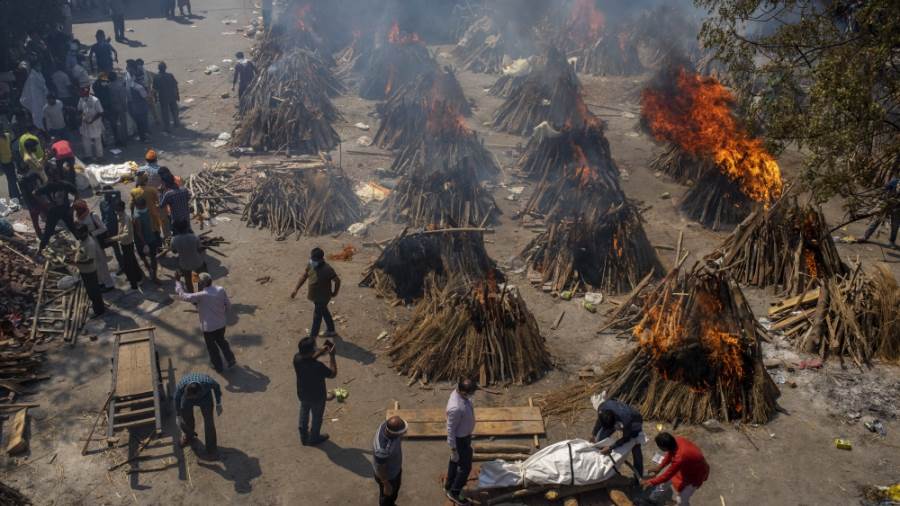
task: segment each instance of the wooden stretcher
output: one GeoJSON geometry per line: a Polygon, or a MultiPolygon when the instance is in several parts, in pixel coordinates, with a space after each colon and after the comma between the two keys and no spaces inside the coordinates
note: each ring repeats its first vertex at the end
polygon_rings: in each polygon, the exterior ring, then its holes
{"type": "MultiPolygon", "coordinates": [[[[546,432],[541,410],[530,402],[531,406],[513,407],[476,407],[475,412],[476,422],[473,436],[530,436],[534,438],[536,448],[538,444],[538,437],[546,432]]],[[[399,409],[399,404],[395,403],[394,409],[387,409],[386,414],[386,419],[396,415],[404,419],[408,425],[407,438],[422,438],[443,437],[447,436],[445,408],[403,409],[399,409]]]]}
{"type": "Polygon", "coordinates": [[[112,445],[115,433],[124,430],[132,431],[141,428],[153,427],[156,435],[162,434],[162,407],[165,400],[165,392],[162,384],[159,357],[155,344],[155,327],[144,327],[130,330],[116,332],[112,360],[112,381],[110,398],[107,410],[108,421],[107,439],[112,445]]]}

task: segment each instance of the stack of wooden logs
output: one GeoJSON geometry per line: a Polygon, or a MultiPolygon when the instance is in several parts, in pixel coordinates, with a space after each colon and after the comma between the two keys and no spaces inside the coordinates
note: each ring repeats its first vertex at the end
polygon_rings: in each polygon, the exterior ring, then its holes
{"type": "MultiPolygon", "coordinates": [[[[612,157],[609,143],[604,134],[602,124],[589,115],[590,121],[575,121],[583,124],[581,128],[566,126],[557,131],[548,124],[540,125],[529,139],[524,151],[514,166],[521,175],[530,179],[538,180],[548,175],[554,176],[571,172],[585,165],[610,174],[613,178],[618,176],[618,170],[612,157]]],[[[573,115],[577,117],[577,111],[573,111],[573,115]]]]}
{"type": "Polygon", "coordinates": [[[799,295],[781,300],[772,304],[768,312],[772,322],[770,331],[780,332],[800,350],[817,354],[823,358],[836,358],[843,362],[847,357],[861,368],[877,358],[896,363],[900,358],[900,314],[897,309],[900,305],[900,288],[889,267],[879,262],[871,273],[865,272],[860,264],[853,266],[847,275],[827,277],[817,281],[818,286],[799,295]]]}
{"type": "Polygon", "coordinates": [[[392,300],[398,300],[408,303],[420,298],[424,293],[426,278],[434,276],[438,285],[442,286],[451,274],[465,277],[473,281],[491,277],[502,282],[504,277],[486,251],[482,235],[493,231],[481,229],[441,229],[411,230],[407,229],[384,245],[381,254],[366,270],[360,286],[375,288],[379,296],[392,300]]]}
{"type": "Polygon", "coordinates": [[[460,63],[463,69],[478,73],[497,74],[501,71],[504,54],[506,53],[503,36],[490,16],[483,16],[470,25],[458,42],[451,53],[460,63]]]}
{"type": "Polygon", "coordinates": [[[429,120],[441,115],[451,115],[454,121],[459,121],[458,116],[471,116],[472,109],[453,71],[448,68],[440,69],[436,68],[419,76],[415,80],[400,87],[383,103],[378,105],[377,109],[381,120],[380,126],[373,139],[373,144],[386,149],[395,149],[410,145],[422,138],[427,132],[429,120]]]}
{"type": "Polygon", "coordinates": [[[0,239],[0,319],[22,320],[31,315],[41,279],[42,271],[41,267],[32,259],[25,242],[0,239]]]}
{"type": "Polygon", "coordinates": [[[703,175],[713,170],[717,170],[714,162],[708,159],[695,156],[682,149],[673,143],[669,143],[661,153],[651,161],[649,166],[650,170],[668,175],[677,182],[684,185],[693,186],[695,182],[699,181],[703,175]]]}
{"type": "Polygon", "coordinates": [[[706,228],[716,231],[730,229],[737,225],[748,216],[759,205],[745,194],[739,185],[717,169],[706,173],[688,190],[679,204],[679,208],[685,216],[699,223],[706,228]]]}
{"type": "Polygon", "coordinates": [[[365,72],[361,81],[359,94],[361,98],[372,100],[383,100],[391,95],[397,89],[414,80],[420,75],[437,67],[437,63],[423,43],[411,40],[403,41],[384,41],[372,51],[365,72]]]}
{"type": "Polygon", "coordinates": [[[503,73],[491,86],[488,90],[488,94],[495,97],[508,98],[513,92],[521,87],[526,80],[528,75],[528,72],[518,73],[513,73],[503,73]]]}
{"type": "Polygon", "coordinates": [[[237,146],[249,146],[259,151],[277,151],[286,150],[299,153],[316,153],[330,150],[341,141],[331,124],[343,118],[329,98],[345,91],[343,85],[334,75],[329,68],[316,54],[304,49],[296,49],[284,55],[271,65],[263,69],[252,86],[241,99],[239,112],[240,120],[233,137],[233,144],[237,146]]]}
{"type": "Polygon", "coordinates": [[[785,195],[768,209],[757,208],[727,237],[721,246],[707,258],[719,262],[722,267],[730,271],[737,281],[743,284],[760,287],[779,286],[786,294],[793,295],[807,291],[817,279],[828,278],[846,274],[847,269],[840,257],[821,212],[813,206],[800,206],[795,197],[785,195]]]}
{"type": "Polygon", "coordinates": [[[358,222],[362,215],[362,204],[354,192],[350,179],[335,165],[328,164],[317,167],[294,170],[267,170],[249,196],[242,218],[248,225],[271,230],[280,241],[294,234],[298,238],[302,235],[316,236],[342,230],[351,224],[358,222]]]}
{"type": "Polygon", "coordinates": [[[239,213],[243,202],[243,193],[252,179],[252,174],[247,172],[239,173],[237,167],[221,166],[217,164],[210,168],[206,168],[195,174],[190,175],[187,182],[187,187],[191,194],[190,204],[194,219],[201,223],[201,229],[204,222],[221,214],[239,213]]]}
{"type": "Polygon", "coordinates": [[[431,278],[426,286],[424,299],[418,304],[410,321],[398,330],[392,341],[389,353],[394,365],[413,382],[419,380],[424,382],[449,380],[454,381],[466,377],[477,378],[481,385],[504,383],[524,384],[538,379],[552,364],[550,355],[535,319],[514,287],[499,285],[493,279],[484,279],[477,284],[456,275],[440,288],[431,278]]]}
{"type": "Polygon", "coordinates": [[[567,54],[576,59],[575,67],[577,72],[600,76],[635,76],[645,71],[639,57],[637,45],[633,37],[626,33],[615,34],[609,33],[603,33],[597,40],[587,44],[575,44],[579,46],[567,54]]]}
{"type": "MultiPolygon", "coordinates": [[[[492,153],[488,150],[475,132],[463,127],[452,129],[429,130],[428,135],[421,135],[418,139],[402,148],[394,160],[389,170],[394,174],[402,176],[421,170],[433,171],[450,170],[463,165],[471,167],[479,180],[491,180],[500,173],[500,169],[492,153]]],[[[452,111],[444,109],[447,114],[452,111]]]]}
{"type": "Polygon", "coordinates": [[[29,506],[33,503],[28,498],[15,489],[1,482],[0,483],[0,504],[7,506],[29,506]]]}
{"type": "Polygon", "coordinates": [[[766,423],[775,412],[779,390],[764,368],[760,341],[769,339],[767,333],[756,320],[739,287],[724,271],[708,266],[697,266],[683,276],[676,268],[646,299],[641,320],[632,330],[639,343],[633,348],[602,366],[602,373],[596,379],[562,388],[543,399],[545,414],[562,414],[581,409],[591,395],[606,391],[606,398],[614,398],[637,407],[645,418],[693,423],[701,423],[712,418],[724,421],[766,423]]]}

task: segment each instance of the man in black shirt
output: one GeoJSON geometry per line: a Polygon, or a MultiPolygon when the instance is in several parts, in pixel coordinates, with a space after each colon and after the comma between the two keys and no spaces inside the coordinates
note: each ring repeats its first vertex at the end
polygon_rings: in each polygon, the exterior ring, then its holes
{"type": "Polygon", "coordinates": [[[69,195],[78,196],[76,187],[62,178],[56,169],[49,171],[49,182],[35,192],[35,194],[46,197],[49,202],[45,226],[40,242],[38,254],[40,253],[55,233],[56,226],[61,219],[70,232],[75,234],[76,227],[74,223],[72,210],[69,195]]]}
{"type": "Polygon", "coordinates": [[[622,436],[610,445],[600,449],[601,453],[608,454],[613,450],[633,440],[637,441],[632,450],[635,471],[642,479],[643,473],[643,458],[641,444],[644,439],[642,429],[642,416],[635,408],[614,399],[609,399],[599,405],[597,419],[593,428],[591,442],[600,442],[610,437],[617,430],[622,431],[622,436]]]}
{"type": "Polygon", "coordinates": [[[293,363],[296,374],[297,384],[297,392],[300,403],[299,422],[299,431],[302,444],[306,446],[317,445],[327,440],[330,436],[320,433],[325,407],[327,392],[325,378],[335,378],[337,373],[334,344],[326,341],[324,348],[317,355],[314,338],[304,338],[299,342],[298,353],[294,356],[293,363]],[[329,367],[317,360],[317,356],[325,353],[329,353],[329,367]],[[312,421],[310,426],[310,416],[312,421]]]}

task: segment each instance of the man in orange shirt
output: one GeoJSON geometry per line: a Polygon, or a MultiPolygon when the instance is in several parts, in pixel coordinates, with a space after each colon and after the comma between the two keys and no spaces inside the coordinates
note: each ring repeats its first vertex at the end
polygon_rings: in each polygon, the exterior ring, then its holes
{"type": "Polygon", "coordinates": [[[159,206],[159,193],[157,189],[149,184],[149,175],[145,172],[138,172],[136,179],[136,187],[131,190],[131,211],[134,212],[134,203],[141,198],[145,200],[151,223],[154,232],[159,233],[163,231],[163,224],[161,212],[159,206]]]}
{"type": "Polygon", "coordinates": [[[658,466],[652,466],[648,473],[654,474],[667,467],[664,472],[649,480],[642,480],[641,484],[645,487],[653,487],[671,481],[675,494],[676,505],[689,506],[691,497],[696,491],[707,479],[709,475],[709,467],[701,450],[690,441],[682,437],[676,437],[667,432],[662,432],[655,437],[656,445],[667,454],[658,466]]]}

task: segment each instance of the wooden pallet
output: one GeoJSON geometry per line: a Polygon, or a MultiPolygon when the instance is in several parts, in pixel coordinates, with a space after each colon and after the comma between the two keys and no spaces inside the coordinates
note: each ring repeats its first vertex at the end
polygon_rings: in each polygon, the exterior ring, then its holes
{"type": "Polygon", "coordinates": [[[115,332],[116,337],[112,361],[112,393],[108,408],[108,421],[107,438],[112,442],[114,433],[123,430],[131,430],[144,427],[154,427],[157,434],[162,433],[162,422],[161,407],[165,397],[162,385],[158,354],[155,345],[155,326],[115,332]]]}
{"type": "MultiPolygon", "coordinates": [[[[536,407],[522,406],[524,407],[476,407],[475,411],[476,421],[474,436],[523,436],[536,437],[545,433],[544,421],[540,409],[536,407]]],[[[408,424],[407,438],[422,438],[447,437],[446,414],[444,408],[400,409],[395,403],[395,409],[388,409],[386,413],[386,419],[395,416],[401,416],[408,424]]]]}

